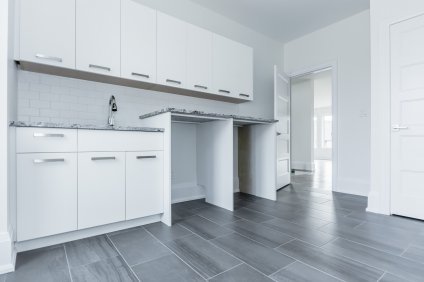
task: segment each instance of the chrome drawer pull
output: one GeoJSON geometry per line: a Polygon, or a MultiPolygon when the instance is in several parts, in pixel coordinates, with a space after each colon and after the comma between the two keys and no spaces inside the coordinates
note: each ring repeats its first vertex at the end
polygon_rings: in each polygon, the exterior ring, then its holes
{"type": "Polygon", "coordinates": [[[239,96],[246,97],[250,97],[250,95],[241,93],[240,92],[239,96]]]}
{"type": "Polygon", "coordinates": [[[166,79],[166,82],[171,83],[177,84],[181,85],[181,81],[174,80],[170,79],[166,79]]]}
{"type": "Polygon", "coordinates": [[[64,134],[60,134],[44,133],[34,133],[34,137],[55,137],[62,138],[66,136],[64,134]]]}
{"type": "Polygon", "coordinates": [[[92,157],[91,160],[94,161],[110,160],[116,160],[116,157],[92,157]]]}
{"type": "Polygon", "coordinates": [[[62,62],[62,58],[51,56],[46,55],[42,54],[36,54],[35,57],[41,59],[49,60],[59,62],[61,63],[62,62]]]}
{"type": "Polygon", "coordinates": [[[47,163],[64,162],[66,160],[62,158],[63,159],[35,159],[32,161],[36,164],[47,163]]]}
{"type": "Polygon", "coordinates": [[[136,159],[153,159],[158,157],[155,155],[151,155],[149,156],[137,156],[136,159]]]}
{"type": "Polygon", "coordinates": [[[132,72],[131,74],[134,76],[140,76],[138,77],[148,78],[146,79],[150,78],[150,76],[145,74],[138,73],[132,72]]]}
{"type": "Polygon", "coordinates": [[[220,89],[219,92],[222,93],[230,94],[231,92],[227,90],[220,89]]]}
{"type": "Polygon", "coordinates": [[[208,89],[208,87],[200,85],[194,85],[195,88],[198,88],[206,90],[208,89]]]}
{"type": "Polygon", "coordinates": [[[108,71],[110,72],[111,70],[111,68],[97,65],[91,64],[89,64],[89,68],[94,68],[103,70],[108,71]]]}

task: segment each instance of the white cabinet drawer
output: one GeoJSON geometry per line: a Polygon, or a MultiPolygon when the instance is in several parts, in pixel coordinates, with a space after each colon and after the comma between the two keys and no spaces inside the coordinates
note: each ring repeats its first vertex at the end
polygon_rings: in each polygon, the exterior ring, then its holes
{"type": "Polygon", "coordinates": [[[21,241],[33,239],[76,230],[77,228],[77,153],[45,153],[41,154],[17,154],[17,240],[21,241]]]}
{"type": "Polygon", "coordinates": [[[157,132],[145,132],[123,131],[104,131],[78,130],[78,151],[83,152],[97,152],[116,151],[120,152],[127,151],[140,151],[163,150],[163,133],[157,132]]]}
{"type": "Polygon", "coordinates": [[[78,153],[78,229],[81,229],[108,224],[125,220],[125,153],[121,152],[109,152],[105,153],[78,153]]]}
{"type": "Polygon", "coordinates": [[[61,129],[39,128],[17,128],[17,152],[20,153],[51,152],[77,152],[77,129],[61,129]]]}
{"type": "Polygon", "coordinates": [[[126,153],[126,219],[129,220],[157,214],[163,213],[164,177],[164,171],[163,152],[159,151],[152,151],[150,152],[136,152],[126,153]]]}

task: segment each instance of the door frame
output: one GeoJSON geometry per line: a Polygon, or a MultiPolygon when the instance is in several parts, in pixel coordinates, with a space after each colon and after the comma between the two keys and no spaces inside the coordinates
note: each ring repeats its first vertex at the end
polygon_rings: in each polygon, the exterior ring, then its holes
{"type": "MultiPolygon", "coordinates": [[[[333,119],[332,124],[332,192],[338,192],[338,165],[339,161],[338,156],[338,146],[339,142],[338,125],[339,118],[338,103],[338,61],[332,61],[321,64],[297,70],[287,74],[291,80],[294,78],[311,74],[324,70],[331,69],[332,75],[332,115],[333,119]]],[[[292,95],[292,91],[290,91],[290,95],[292,95]]]]}

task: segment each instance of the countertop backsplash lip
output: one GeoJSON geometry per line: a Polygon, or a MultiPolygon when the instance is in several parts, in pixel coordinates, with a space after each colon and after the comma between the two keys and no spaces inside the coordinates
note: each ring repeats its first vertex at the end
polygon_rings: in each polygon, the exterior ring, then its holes
{"type": "Polygon", "coordinates": [[[101,130],[124,131],[129,131],[150,132],[162,132],[166,131],[162,128],[146,127],[120,126],[96,125],[84,124],[72,123],[65,123],[43,122],[35,122],[15,121],[9,122],[9,126],[14,127],[20,127],[43,128],[49,128],[68,129],[72,129],[95,130],[101,130]]]}
{"type": "Polygon", "coordinates": [[[169,108],[164,108],[160,110],[141,115],[138,118],[143,119],[147,118],[168,112],[176,114],[184,114],[196,116],[212,117],[223,118],[233,119],[243,121],[250,121],[264,123],[275,123],[279,120],[271,119],[259,118],[248,116],[225,114],[207,112],[196,110],[179,109],[177,108],[167,107],[169,108]]]}

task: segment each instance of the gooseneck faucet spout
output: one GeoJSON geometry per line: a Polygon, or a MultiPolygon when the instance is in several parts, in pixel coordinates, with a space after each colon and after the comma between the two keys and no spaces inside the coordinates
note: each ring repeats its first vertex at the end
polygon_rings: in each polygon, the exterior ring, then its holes
{"type": "Polygon", "coordinates": [[[115,119],[114,114],[115,116],[115,112],[119,111],[118,110],[116,102],[115,97],[112,95],[109,100],[109,108],[108,125],[110,126],[114,126],[115,124],[115,119]]]}

